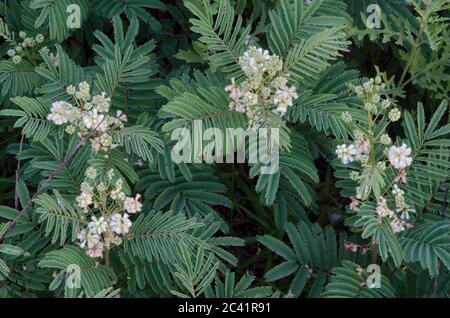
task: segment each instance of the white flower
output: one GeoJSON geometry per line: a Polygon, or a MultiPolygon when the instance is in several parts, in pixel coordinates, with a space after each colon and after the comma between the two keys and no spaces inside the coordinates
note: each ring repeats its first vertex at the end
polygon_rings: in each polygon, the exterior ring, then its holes
{"type": "Polygon", "coordinates": [[[84,82],[79,83],[79,91],[84,95],[89,95],[90,93],[90,86],[86,81],[82,81],[84,82]]]}
{"type": "Polygon", "coordinates": [[[392,141],[388,134],[383,134],[380,138],[380,142],[385,145],[387,145],[391,144],[392,141]]]}
{"type": "Polygon", "coordinates": [[[240,103],[230,103],[230,109],[237,111],[235,112],[246,113],[246,108],[244,104],[240,103]]]}
{"type": "Polygon", "coordinates": [[[116,200],[124,201],[126,197],[124,193],[119,189],[113,189],[110,195],[111,199],[116,200]]]}
{"type": "Polygon", "coordinates": [[[364,83],[363,82],[363,87],[364,91],[368,93],[372,92],[373,86],[373,82],[369,81],[364,83]]]}
{"type": "Polygon", "coordinates": [[[60,63],[59,55],[57,54],[55,55],[52,53],[49,54],[50,59],[54,65],[54,66],[59,67],[60,63]]]}
{"type": "Polygon", "coordinates": [[[392,229],[394,233],[394,234],[400,232],[405,231],[404,222],[396,218],[397,219],[392,220],[390,224],[392,229]]]}
{"type": "Polygon", "coordinates": [[[38,34],[35,38],[35,41],[38,43],[40,43],[44,42],[44,36],[42,34],[38,34]]]}
{"type": "Polygon", "coordinates": [[[281,58],[276,55],[272,55],[270,58],[270,59],[267,64],[267,72],[272,76],[276,73],[282,70],[283,66],[283,62],[281,58]]]}
{"type": "Polygon", "coordinates": [[[91,205],[93,203],[92,196],[91,194],[84,192],[83,192],[80,194],[81,195],[76,197],[76,201],[79,207],[83,209],[83,211],[86,211],[90,204],[91,205]]]}
{"type": "Polygon", "coordinates": [[[350,204],[350,210],[355,211],[353,212],[358,212],[360,210],[358,206],[359,206],[360,202],[358,199],[352,196],[351,199],[352,200],[350,204]]]}
{"type": "Polygon", "coordinates": [[[81,248],[85,248],[83,247],[87,244],[86,235],[87,233],[85,229],[82,229],[82,230],[78,232],[77,237],[77,238],[80,242],[79,244],[81,248]]]}
{"type": "Polygon", "coordinates": [[[95,153],[97,153],[101,148],[100,138],[99,137],[95,137],[95,138],[91,140],[91,146],[95,153]]]}
{"type": "Polygon", "coordinates": [[[122,217],[119,213],[116,213],[112,215],[111,220],[111,230],[118,234],[127,234],[132,224],[133,223],[129,220],[129,216],[125,213],[122,217]]]}
{"type": "Polygon", "coordinates": [[[76,91],[76,88],[72,85],[71,85],[66,88],[66,92],[67,94],[73,96],[71,95],[75,95],[76,91]]]}
{"type": "Polygon", "coordinates": [[[400,170],[399,174],[395,179],[396,182],[401,181],[402,183],[406,183],[407,181],[407,174],[405,170],[400,170]]]}
{"type": "Polygon", "coordinates": [[[93,216],[91,217],[91,221],[88,225],[88,228],[96,231],[95,232],[95,233],[100,234],[107,231],[108,227],[108,224],[105,218],[102,216],[99,218],[95,217],[97,216],[93,216]]]}
{"type": "Polygon", "coordinates": [[[19,33],[19,37],[23,39],[26,38],[26,33],[24,31],[20,31],[19,33]]]}
{"type": "Polygon", "coordinates": [[[72,115],[72,110],[73,106],[68,103],[63,101],[58,101],[53,103],[52,104],[51,108],[51,112],[47,117],[47,119],[52,121],[57,125],[61,125],[67,123],[72,115]]]}
{"type": "Polygon", "coordinates": [[[393,109],[389,112],[388,117],[392,122],[395,122],[399,120],[401,115],[401,112],[396,108],[393,109]]]}
{"type": "Polygon", "coordinates": [[[261,48],[257,48],[253,46],[247,50],[239,60],[240,65],[245,74],[249,77],[259,73],[259,74],[264,73],[267,69],[270,61],[272,57],[270,55],[268,50],[264,50],[261,48]]]}
{"type": "Polygon", "coordinates": [[[105,133],[100,136],[100,143],[101,143],[103,147],[107,148],[111,146],[113,142],[112,136],[111,136],[106,133],[105,133]]]}
{"type": "Polygon", "coordinates": [[[243,96],[243,94],[239,87],[235,84],[235,80],[233,77],[231,80],[231,84],[225,87],[225,91],[230,92],[229,97],[231,99],[237,101],[243,96]]]}
{"type": "Polygon", "coordinates": [[[338,145],[335,152],[336,152],[337,157],[341,160],[343,164],[347,164],[353,161],[358,154],[358,152],[356,148],[352,145],[347,146],[346,144],[341,144],[343,145],[338,145]]]}
{"type": "Polygon", "coordinates": [[[379,103],[380,101],[380,95],[376,94],[374,94],[371,99],[371,102],[375,104],[379,103]]]}
{"type": "Polygon", "coordinates": [[[400,170],[405,168],[411,165],[412,161],[411,154],[411,148],[404,144],[403,143],[401,147],[391,146],[388,151],[388,158],[392,166],[396,167],[395,168],[400,170]]]}
{"type": "Polygon", "coordinates": [[[342,113],[341,116],[342,120],[346,123],[348,123],[352,122],[352,118],[351,114],[347,111],[346,111],[342,113]]]}
{"type": "Polygon", "coordinates": [[[275,93],[273,101],[274,105],[277,106],[276,111],[283,115],[286,113],[288,107],[293,105],[293,101],[298,98],[298,95],[297,95],[295,86],[292,86],[289,88],[285,86],[280,89],[278,89],[275,93]]]}
{"type": "Polygon", "coordinates": [[[121,123],[127,122],[127,117],[126,115],[121,112],[123,111],[118,110],[116,114],[117,119],[121,122],[123,122],[121,123]]]}
{"type": "Polygon", "coordinates": [[[382,80],[380,76],[378,76],[380,75],[376,76],[375,81],[376,84],[381,84],[382,80]]]}
{"type": "Polygon", "coordinates": [[[79,241],[79,245],[81,248],[85,248],[85,247],[89,248],[95,246],[100,240],[100,236],[94,232],[83,229],[77,234],[77,238],[79,241]]]}
{"type": "Polygon", "coordinates": [[[10,57],[12,57],[16,55],[16,51],[12,49],[11,49],[7,51],[7,55],[10,57]]]}
{"type": "Polygon", "coordinates": [[[387,201],[384,197],[381,196],[378,201],[376,212],[379,216],[380,217],[390,217],[394,216],[394,212],[388,208],[387,201]]]}
{"type": "Polygon", "coordinates": [[[369,154],[370,152],[370,144],[368,140],[364,139],[359,139],[355,141],[354,145],[358,153],[358,155],[362,155],[369,154]]]}
{"type": "Polygon", "coordinates": [[[389,99],[384,99],[381,104],[383,109],[386,109],[390,107],[391,103],[389,99]]]}
{"type": "Polygon", "coordinates": [[[113,169],[110,169],[107,173],[107,178],[110,180],[112,180],[115,174],[113,169]]]}
{"type": "Polygon", "coordinates": [[[245,92],[245,95],[243,97],[243,102],[248,106],[252,106],[257,104],[258,102],[258,95],[254,93],[249,92],[245,92]]]}
{"type": "Polygon", "coordinates": [[[351,180],[357,181],[359,180],[361,176],[360,175],[357,171],[351,171],[349,174],[351,180]]]}
{"type": "Polygon", "coordinates": [[[385,171],[387,167],[386,166],[386,162],[384,161],[380,161],[382,162],[379,162],[376,164],[377,168],[381,171],[385,171]]]}
{"type": "Polygon", "coordinates": [[[83,122],[86,128],[91,129],[97,129],[103,132],[104,128],[104,127],[100,127],[100,123],[103,123],[103,121],[105,117],[103,114],[99,114],[97,110],[98,109],[93,109],[83,116],[83,122]]]}
{"type": "Polygon", "coordinates": [[[16,56],[12,57],[12,62],[15,64],[19,64],[22,60],[22,58],[18,55],[14,55],[16,56]]]}
{"type": "Polygon", "coordinates": [[[276,89],[278,89],[286,86],[288,82],[288,80],[286,76],[277,76],[272,82],[272,86],[276,89]]]}
{"type": "Polygon", "coordinates": [[[68,133],[70,135],[74,133],[76,129],[77,128],[73,125],[68,125],[65,130],[67,134],[68,133]]]}
{"type": "Polygon", "coordinates": [[[93,258],[101,258],[103,257],[104,245],[101,241],[98,241],[96,244],[88,248],[86,252],[87,255],[93,258]]]}
{"type": "Polygon", "coordinates": [[[97,176],[97,170],[93,167],[91,166],[87,168],[85,173],[87,177],[88,177],[94,180],[97,176]]]}
{"type": "Polygon", "coordinates": [[[374,113],[377,113],[377,106],[375,104],[371,103],[365,103],[364,106],[366,111],[374,113]]]}
{"type": "Polygon", "coordinates": [[[135,198],[129,197],[126,198],[124,202],[124,207],[128,213],[134,214],[135,213],[140,212],[142,208],[142,204],[139,201],[139,200],[141,196],[140,194],[137,194],[135,198]]]}
{"type": "Polygon", "coordinates": [[[108,112],[111,104],[111,99],[105,95],[107,94],[103,92],[101,95],[97,95],[92,98],[92,104],[94,104],[96,105],[99,112],[108,112]]]}
{"type": "Polygon", "coordinates": [[[115,187],[116,188],[112,190],[110,194],[110,197],[114,200],[121,200],[121,201],[125,200],[126,196],[125,195],[122,191],[123,181],[122,179],[118,179],[116,182],[115,187]]]}
{"type": "Polygon", "coordinates": [[[394,184],[392,192],[393,195],[394,193],[394,196],[403,196],[404,192],[403,190],[399,188],[397,184],[394,184]]]}
{"type": "Polygon", "coordinates": [[[107,190],[107,186],[102,182],[101,182],[97,185],[97,189],[99,192],[103,192],[107,190]]]}
{"type": "Polygon", "coordinates": [[[358,95],[356,96],[362,97],[364,93],[363,87],[361,86],[356,86],[354,89],[356,94],[358,95]]]}
{"type": "Polygon", "coordinates": [[[91,194],[92,196],[93,192],[93,187],[91,187],[89,183],[85,182],[82,182],[80,188],[83,193],[91,194]]]}
{"type": "Polygon", "coordinates": [[[415,209],[406,208],[408,209],[400,208],[399,208],[395,211],[400,212],[401,212],[401,214],[400,218],[404,220],[409,220],[410,216],[409,217],[409,212],[415,212],[415,209]]]}

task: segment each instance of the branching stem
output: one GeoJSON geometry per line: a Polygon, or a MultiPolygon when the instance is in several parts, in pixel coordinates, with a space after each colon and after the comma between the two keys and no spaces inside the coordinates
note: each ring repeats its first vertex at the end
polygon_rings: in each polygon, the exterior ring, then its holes
{"type": "MultiPolygon", "coordinates": [[[[58,166],[44,182],[37,190],[31,198],[27,203],[20,211],[14,219],[8,225],[2,236],[0,236],[0,243],[4,239],[9,232],[16,227],[18,222],[20,218],[32,204],[36,198],[46,190],[50,183],[71,161],[80,148],[84,145],[85,141],[89,139],[96,132],[98,127],[100,126],[103,121],[103,119],[90,133],[80,139],[73,149],[70,152],[64,160],[58,166]]],[[[17,190],[17,183],[16,188],[17,190]]]]}

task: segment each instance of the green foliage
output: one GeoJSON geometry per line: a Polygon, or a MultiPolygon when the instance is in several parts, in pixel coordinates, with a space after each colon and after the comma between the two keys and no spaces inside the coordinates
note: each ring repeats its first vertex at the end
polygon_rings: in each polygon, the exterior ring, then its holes
{"type": "Polygon", "coordinates": [[[134,154],[138,157],[145,161],[152,162],[154,160],[152,152],[152,148],[161,153],[163,150],[162,148],[164,144],[159,138],[157,133],[151,131],[147,128],[142,126],[137,125],[135,126],[127,127],[117,132],[113,137],[116,141],[116,142],[124,147],[127,154],[132,155],[134,154]]]}
{"type": "Polygon", "coordinates": [[[20,117],[15,123],[15,127],[23,127],[22,131],[28,138],[32,138],[36,141],[39,141],[47,137],[50,133],[55,131],[54,125],[52,125],[50,121],[47,120],[47,116],[50,108],[50,101],[45,99],[39,98],[35,99],[27,97],[16,97],[11,100],[23,110],[18,110],[10,109],[1,111],[1,115],[7,116],[20,117]]]}
{"type": "Polygon", "coordinates": [[[327,4],[333,2],[324,0],[316,1],[311,6],[306,6],[303,1],[294,1],[292,5],[289,1],[282,0],[279,4],[277,8],[269,13],[271,23],[270,28],[268,42],[272,51],[281,56],[285,57],[292,48],[303,40],[307,39],[316,32],[332,26],[342,26],[346,21],[339,15],[343,13],[339,9],[333,12],[333,15],[320,14],[327,4]]]}
{"type": "MultiPolygon", "coordinates": [[[[183,260],[181,264],[175,264],[176,271],[174,275],[181,282],[182,288],[188,292],[189,296],[195,298],[202,294],[211,283],[215,276],[220,263],[220,262],[214,260],[213,254],[209,254],[208,258],[205,261],[205,256],[202,248],[200,248],[193,263],[188,253],[187,256],[185,252],[182,248],[181,253],[183,260]]],[[[188,295],[178,291],[174,290],[171,292],[178,297],[187,298],[188,295]]]]}
{"type": "Polygon", "coordinates": [[[308,206],[312,201],[311,189],[310,184],[318,182],[318,176],[317,171],[313,164],[311,156],[308,151],[306,141],[301,135],[293,135],[293,146],[291,152],[280,155],[280,166],[278,172],[271,174],[260,174],[262,163],[255,164],[250,171],[250,178],[259,175],[255,190],[262,193],[262,201],[267,205],[273,204],[277,194],[286,194],[290,193],[295,196],[299,196],[301,202],[308,206]]]}
{"type": "Polygon", "coordinates": [[[251,288],[249,288],[254,281],[255,277],[246,273],[243,275],[239,281],[236,281],[236,273],[228,271],[225,274],[223,281],[216,277],[214,287],[209,285],[205,292],[205,296],[209,298],[258,298],[267,297],[272,294],[272,289],[268,286],[262,286],[251,288]]]}
{"type": "MultiPolygon", "coordinates": [[[[62,249],[51,251],[39,262],[39,266],[43,268],[48,268],[60,270],[59,275],[56,276],[51,285],[52,289],[59,287],[64,281],[60,275],[66,275],[70,265],[77,264],[80,271],[80,279],[81,287],[87,296],[91,297],[99,293],[104,289],[110,286],[117,280],[116,275],[109,269],[99,265],[91,258],[86,255],[81,249],[71,246],[67,246],[62,249]]],[[[66,289],[77,289],[68,287],[65,281],[66,289]]]]}
{"type": "Polygon", "coordinates": [[[356,85],[358,81],[357,77],[358,73],[354,70],[346,70],[344,63],[335,63],[325,71],[319,79],[315,82],[315,86],[310,90],[306,90],[299,95],[299,100],[290,111],[290,121],[295,123],[308,121],[310,125],[319,131],[328,134],[332,134],[339,139],[345,139],[351,131],[351,127],[342,120],[341,114],[347,111],[355,118],[361,118],[362,114],[358,109],[360,102],[352,96],[348,96],[348,84],[352,84],[356,85]]]}
{"type": "Polygon", "coordinates": [[[182,212],[188,216],[192,217],[198,214],[205,216],[211,215],[216,221],[221,223],[221,230],[225,232],[229,230],[228,226],[213,207],[220,206],[231,208],[233,204],[228,198],[224,196],[226,188],[207,166],[200,169],[189,169],[189,179],[178,169],[174,174],[174,179],[170,180],[164,179],[156,172],[149,170],[142,171],[140,175],[140,180],[136,186],[136,188],[143,192],[145,197],[153,201],[153,208],[159,210],[169,208],[170,210],[182,212]]]}
{"type": "Polygon", "coordinates": [[[405,260],[408,262],[419,262],[424,269],[428,269],[431,276],[436,276],[439,272],[440,263],[449,269],[450,267],[450,255],[449,247],[450,233],[449,228],[450,224],[447,222],[438,222],[434,224],[424,224],[419,226],[414,233],[407,235],[402,243],[402,246],[405,251],[405,260]]]}
{"type": "Polygon", "coordinates": [[[209,0],[204,0],[200,1],[186,1],[184,5],[194,14],[196,18],[190,20],[193,31],[202,35],[199,40],[208,46],[209,49],[216,52],[209,55],[208,60],[214,68],[235,77],[241,74],[237,61],[244,51],[245,42],[250,33],[250,26],[244,27],[241,15],[235,19],[234,9],[229,1],[223,0],[219,0],[219,7],[215,13],[209,0]]]}
{"type": "MultiPolygon", "coordinates": [[[[48,31],[51,39],[61,42],[69,36],[71,29],[68,16],[67,13],[69,5],[74,5],[79,7],[79,15],[77,18],[81,20],[80,23],[86,19],[89,4],[89,0],[36,0],[30,4],[30,8],[39,11],[39,15],[35,21],[34,26],[36,28],[40,28],[42,27],[48,31]]],[[[77,11],[72,9],[70,12],[77,15],[77,11]]]]}
{"type": "MultiPolygon", "coordinates": [[[[328,297],[337,298],[450,297],[450,179],[449,68],[450,64],[448,0],[360,0],[289,0],[267,1],[190,0],[178,1],[144,0],[9,0],[0,6],[0,262],[0,297],[112,298],[117,297],[249,298],[264,297],[328,297]],[[281,111],[262,111],[261,128],[279,128],[280,144],[276,170],[271,175],[262,172],[269,164],[249,161],[258,145],[247,137],[251,112],[234,112],[232,82],[245,89],[244,80],[255,80],[243,72],[239,62],[251,45],[283,60],[283,68],[275,74],[287,75],[287,87],[277,86],[268,103],[281,106],[273,97],[294,86],[296,97],[283,116],[281,111]],[[110,227],[113,213],[127,213],[132,225],[97,258],[88,255],[79,238],[92,220],[91,206],[85,211],[80,205],[80,193],[99,193],[100,183],[89,185],[87,167],[92,167],[113,188],[119,178],[123,181],[122,195],[142,202],[138,215],[130,212],[123,200],[110,204],[102,213],[110,227]],[[87,81],[92,97],[103,93],[111,98],[110,115],[127,115],[115,129],[90,136],[64,125],[57,125],[48,116],[54,103],[64,101],[88,111],[92,108],[67,88],[87,81]],[[186,127],[192,143],[201,143],[203,151],[212,141],[195,134],[199,121],[203,132],[212,127],[221,130],[226,145],[227,129],[234,128],[246,133],[244,162],[200,162],[196,153],[188,154],[191,162],[178,162],[172,159],[177,132],[186,127]],[[367,116],[369,105],[353,89],[378,75],[384,85],[380,92],[402,115],[396,124],[384,119],[374,125],[367,116]],[[354,139],[358,128],[367,133],[367,140],[385,133],[393,140],[372,152],[366,163],[359,159],[345,164],[336,157],[336,147],[354,139]],[[401,214],[392,197],[392,185],[397,184],[411,208],[408,218],[402,219],[405,230],[395,233],[389,219],[376,212],[382,195],[395,213],[401,214]],[[411,163],[402,172],[389,164],[385,170],[377,166],[391,145],[411,147],[411,163]],[[365,26],[370,3],[381,8],[381,27],[371,29],[365,26]],[[356,185],[365,184],[372,190],[365,201],[356,198],[356,185]],[[98,150],[95,142],[111,136],[111,146],[98,150]],[[73,289],[71,284],[79,268],[81,285],[73,289]],[[372,288],[371,283],[379,268],[380,288],[372,288]],[[79,22],[80,26],[71,27],[69,22],[79,22]]],[[[240,93],[249,101],[265,104],[263,85],[240,93]]],[[[226,149],[222,157],[237,155],[237,149],[226,149]]],[[[265,61],[248,61],[254,67],[265,61]]]]}
{"type": "Polygon", "coordinates": [[[326,291],[321,295],[328,298],[370,298],[395,297],[395,291],[386,277],[382,274],[380,281],[380,288],[371,288],[366,281],[369,277],[368,273],[361,269],[358,272],[358,265],[348,261],[343,261],[342,267],[336,267],[332,269],[333,275],[326,287],[326,291]]]}
{"type": "Polygon", "coordinates": [[[156,0],[130,0],[126,2],[119,0],[103,0],[99,1],[96,1],[95,6],[96,10],[102,15],[110,19],[114,17],[119,15],[124,14],[130,19],[136,17],[145,22],[149,25],[152,30],[157,31],[161,31],[161,23],[152,15],[146,10],[146,8],[155,9],[165,9],[166,7],[162,1],[156,0]]]}
{"type": "Polygon", "coordinates": [[[192,133],[194,120],[201,120],[203,129],[212,128],[219,128],[225,134],[226,128],[237,128],[245,126],[245,115],[230,110],[228,106],[229,102],[226,93],[223,89],[223,82],[216,76],[209,72],[202,74],[199,72],[195,72],[194,79],[187,82],[181,79],[173,79],[170,83],[170,87],[165,86],[158,88],[158,92],[170,101],[160,109],[160,116],[168,119],[162,128],[163,131],[171,131],[176,128],[181,127],[189,128],[192,133]]]}
{"type": "Polygon", "coordinates": [[[408,113],[405,114],[405,119],[404,123],[406,135],[411,144],[412,148],[414,152],[415,162],[408,171],[410,177],[409,178],[406,185],[410,191],[410,199],[415,203],[417,207],[423,208],[431,199],[441,183],[446,181],[450,168],[449,160],[450,156],[449,150],[450,142],[448,135],[450,131],[450,124],[443,125],[439,125],[448,107],[446,101],[443,101],[433,115],[429,122],[428,127],[425,123],[425,117],[423,105],[419,104],[417,111],[417,118],[415,124],[413,117],[408,113]]]}
{"type": "Polygon", "coordinates": [[[322,290],[325,283],[326,283],[329,270],[336,266],[342,257],[342,251],[337,251],[337,241],[336,234],[333,229],[329,227],[322,231],[320,227],[316,224],[308,224],[304,222],[299,222],[298,224],[286,223],[285,228],[286,232],[292,245],[292,248],[279,239],[266,235],[259,237],[258,241],[283,258],[285,260],[265,273],[265,279],[270,282],[285,278],[290,275],[294,274],[289,290],[293,295],[298,296],[303,292],[307,283],[311,282],[312,285],[309,294],[310,297],[317,297],[322,290]]]}
{"type": "Polygon", "coordinates": [[[2,60],[0,64],[0,74],[1,94],[4,96],[8,94],[15,96],[21,96],[25,94],[33,93],[34,89],[38,87],[40,79],[38,75],[34,71],[33,67],[30,63],[26,61],[16,64],[10,61],[2,60]]]}
{"type": "Polygon", "coordinates": [[[36,200],[37,207],[36,211],[39,216],[39,222],[45,223],[45,234],[48,235],[52,234],[52,243],[58,242],[62,246],[70,235],[69,241],[74,241],[80,229],[80,224],[87,223],[83,213],[79,208],[75,207],[68,202],[55,190],[55,196],[53,198],[47,194],[40,195],[36,200]]]}

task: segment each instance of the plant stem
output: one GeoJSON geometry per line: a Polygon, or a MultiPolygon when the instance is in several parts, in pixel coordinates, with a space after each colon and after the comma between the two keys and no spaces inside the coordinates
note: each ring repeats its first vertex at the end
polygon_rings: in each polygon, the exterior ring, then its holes
{"type": "MultiPolygon", "coordinates": [[[[18,187],[19,177],[19,173],[21,165],[21,161],[22,160],[18,159],[17,165],[15,173],[15,183],[16,181],[15,188],[15,197],[14,204],[16,211],[19,207],[19,194],[18,187]]],[[[24,137],[26,136],[22,135],[19,148],[18,154],[22,152],[24,139],[24,137]]]]}
{"type": "Polygon", "coordinates": [[[417,48],[421,45],[420,40],[422,33],[422,29],[421,29],[414,43],[412,48],[406,64],[404,69],[401,75],[398,85],[402,90],[404,86],[404,80],[407,73],[416,54],[417,48]]]}
{"type": "Polygon", "coordinates": [[[377,262],[378,252],[378,248],[379,248],[377,243],[372,243],[372,256],[371,260],[372,264],[376,264],[377,262]]]}
{"type": "Polygon", "coordinates": [[[10,224],[9,222],[7,228],[4,232],[0,237],[0,243],[4,239],[9,232],[16,227],[18,222],[20,218],[26,211],[40,194],[46,190],[52,180],[68,165],[80,148],[84,145],[85,141],[91,137],[96,131],[103,121],[103,119],[90,133],[78,141],[76,145],[70,152],[63,162],[61,162],[58,166],[44,182],[41,187],[37,190],[31,198],[13,220],[10,224]]]}
{"type": "Polygon", "coordinates": [[[107,249],[105,255],[105,267],[108,268],[110,267],[110,251],[111,250],[107,249]]]}

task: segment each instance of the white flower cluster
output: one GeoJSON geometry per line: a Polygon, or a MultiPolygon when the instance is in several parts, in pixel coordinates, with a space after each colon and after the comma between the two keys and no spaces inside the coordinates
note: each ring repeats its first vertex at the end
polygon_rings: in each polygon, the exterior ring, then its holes
{"type": "Polygon", "coordinates": [[[76,199],[78,206],[86,213],[91,214],[90,221],[86,228],[81,230],[77,236],[81,248],[85,249],[87,255],[94,258],[103,257],[104,251],[109,249],[122,243],[122,236],[128,234],[132,224],[129,215],[140,212],[143,204],[139,202],[140,197],[139,193],[135,198],[126,196],[122,190],[123,186],[123,180],[119,178],[114,183],[114,171],[110,170],[105,176],[99,176],[95,168],[89,167],[86,171],[86,178],[81,187],[81,193],[76,199]]]}
{"type": "Polygon", "coordinates": [[[389,217],[391,227],[394,233],[402,232],[407,228],[412,226],[407,221],[410,217],[409,213],[415,213],[415,209],[406,203],[404,197],[404,191],[397,186],[395,183],[392,192],[394,196],[395,202],[395,212],[389,208],[388,204],[387,199],[382,196],[379,197],[376,212],[381,223],[382,218],[389,217]]]}
{"type": "Polygon", "coordinates": [[[406,167],[410,166],[412,162],[411,153],[411,148],[406,145],[407,144],[401,144],[403,145],[399,147],[393,146],[391,146],[388,151],[388,158],[392,166],[399,170],[405,169],[406,167]]]}
{"type": "Polygon", "coordinates": [[[387,113],[390,121],[394,122],[399,120],[401,116],[400,110],[396,108],[391,108],[392,104],[391,100],[388,98],[383,98],[382,94],[386,87],[386,86],[382,81],[381,77],[377,76],[376,78],[371,78],[366,82],[359,86],[350,85],[350,88],[353,89],[357,96],[361,98],[364,104],[364,108],[368,113],[376,115],[383,114],[387,113]],[[389,107],[392,109],[388,112],[389,107]]]}
{"type": "MultiPolygon", "coordinates": [[[[393,200],[395,204],[395,209],[389,208],[389,198],[379,194],[375,189],[384,186],[384,182],[375,180],[374,175],[383,177],[388,164],[399,171],[395,182],[406,182],[406,168],[412,165],[411,148],[404,144],[398,147],[392,144],[392,140],[386,132],[387,124],[400,120],[401,112],[396,108],[389,109],[392,104],[389,98],[383,92],[385,85],[379,76],[374,79],[370,79],[360,86],[350,86],[363,101],[368,120],[362,125],[355,125],[356,129],[353,134],[353,143],[349,145],[345,144],[338,145],[335,152],[342,163],[346,165],[358,160],[361,164],[360,171],[351,170],[350,178],[358,183],[355,196],[351,197],[350,210],[358,213],[360,202],[368,199],[373,188],[377,203],[376,213],[379,219],[388,218],[394,233],[402,232],[411,225],[405,222],[409,219],[409,213],[415,211],[405,201],[402,190],[395,184],[392,190],[393,200]],[[377,154],[380,147],[385,157],[382,161],[378,160],[377,154]],[[379,131],[380,125],[384,130],[379,131]]],[[[342,113],[342,120],[352,126],[352,116],[348,113],[342,113]]]]}
{"type": "Polygon", "coordinates": [[[16,42],[15,40],[7,38],[4,34],[0,34],[3,37],[12,44],[15,48],[12,48],[7,51],[7,55],[11,58],[11,61],[15,64],[19,64],[22,60],[23,56],[29,55],[28,49],[34,50],[38,44],[44,43],[44,36],[41,34],[36,35],[35,37],[31,37],[27,36],[26,32],[22,31],[19,33],[19,37],[23,40],[20,42],[16,42]]]}
{"type": "MultiPolygon", "coordinates": [[[[346,165],[356,160],[360,160],[361,162],[366,163],[368,159],[367,155],[371,154],[370,153],[370,145],[368,141],[364,139],[359,139],[353,144],[348,145],[344,144],[338,145],[335,152],[338,158],[341,159],[341,162],[346,165]]],[[[392,146],[388,149],[388,159],[391,165],[396,169],[401,170],[406,168],[411,165],[412,161],[411,152],[411,148],[406,145],[407,144],[403,144],[400,147],[392,146]]],[[[385,163],[383,162],[379,162],[378,164],[385,163]]]]}
{"type": "Polygon", "coordinates": [[[225,87],[225,91],[230,92],[229,97],[231,100],[229,107],[233,110],[239,112],[246,113],[249,119],[249,128],[257,128],[261,123],[263,117],[269,110],[284,117],[288,109],[298,97],[295,86],[288,86],[288,80],[289,74],[282,74],[283,64],[282,60],[276,55],[270,55],[269,51],[252,46],[239,58],[239,63],[247,78],[242,83],[236,84],[234,77],[231,84],[225,87]]]}
{"type": "Polygon", "coordinates": [[[117,146],[113,141],[112,137],[110,132],[114,129],[123,127],[128,118],[119,110],[114,117],[109,115],[111,100],[105,93],[99,95],[91,96],[90,91],[90,85],[86,82],[81,82],[78,90],[73,86],[67,87],[67,92],[75,102],[75,106],[65,101],[57,101],[52,104],[51,112],[46,119],[53,121],[57,125],[67,124],[66,132],[71,134],[77,131],[80,137],[87,136],[90,132],[92,137],[90,139],[92,147],[97,153],[100,150],[107,151],[117,146]],[[94,129],[94,134],[91,133],[94,129]]]}
{"type": "Polygon", "coordinates": [[[371,151],[371,147],[368,139],[366,138],[360,133],[356,131],[355,134],[355,142],[347,146],[346,144],[338,145],[335,152],[337,156],[343,164],[348,164],[356,160],[364,163],[366,162],[371,151]]]}

